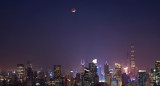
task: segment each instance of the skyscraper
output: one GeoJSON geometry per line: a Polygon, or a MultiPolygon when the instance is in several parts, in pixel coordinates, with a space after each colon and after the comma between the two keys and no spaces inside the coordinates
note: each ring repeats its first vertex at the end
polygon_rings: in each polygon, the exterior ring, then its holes
{"type": "Polygon", "coordinates": [[[80,73],[83,74],[84,72],[84,67],[85,63],[84,59],[81,59],[81,66],[80,73]]]}
{"type": "Polygon", "coordinates": [[[85,67],[84,69],[84,73],[82,79],[82,86],[89,86],[89,74],[90,70],[89,69],[85,67]]]}
{"type": "Polygon", "coordinates": [[[135,67],[135,57],[134,53],[135,55],[134,45],[132,43],[131,46],[130,57],[131,65],[131,69],[134,69],[135,67]]]}
{"type": "Polygon", "coordinates": [[[26,75],[27,86],[32,86],[33,84],[32,82],[33,78],[33,74],[32,65],[28,60],[27,62],[26,75]]]}
{"type": "Polygon", "coordinates": [[[158,71],[159,73],[160,71],[160,61],[156,61],[155,63],[155,67],[158,71]]]}
{"type": "Polygon", "coordinates": [[[138,86],[146,86],[146,70],[139,70],[138,75],[138,86]]]}
{"type": "Polygon", "coordinates": [[[135,65],[135,52],[134,45],[132,43],[130,47],[131,48],[130,51],[130,67],[129,70],[130,68],[131,81],[133,78],[134,80],[137,75],[137,71],[138,73],[137,68],[135,65]]]}
{"type": "Polygon", "coordinates": [[[116,78],[118,81],[118,86],[122,86],[122,76],[121,69],[121,65],[117,63],[115,63],[115,74],[116,78]]]}
{"type": "Polygon", "coordinates": [[[155,69],[156,75],[155,80],[156,78],[156,84],[159,85],[160,85],[160,61],[156,61],[155,64],[155,69]]]}
{"type": "Polygon", "coordinates": [[[56,86],[61,86],[61,65],[54,65],[54,79],[56,86]]]}
{"type": "Polygon", "coordinates": [[[24,64],[17,64],[17,72],[18,80],[20,80],[22,82],[24,78],[25,74],[24,75],[25,71],[24,64]]]}
{"type": "Polygon", "coordinates": [[[91,64],[90,62],[89,64],[90,76],[90,80],[91,86],[93,86],[98,83],[96,82],[99,82],[99,78],[97,72],[97,59],[94,59],[91,64]]]}
{"type": "Polygon", "coordinates": [[[106,62],[104,65],[104,71],[105,77],[105,81],[109,86],[110,84],[110,80],[111,78],[109,70],[109,65],[107,61],[106,62]]]}

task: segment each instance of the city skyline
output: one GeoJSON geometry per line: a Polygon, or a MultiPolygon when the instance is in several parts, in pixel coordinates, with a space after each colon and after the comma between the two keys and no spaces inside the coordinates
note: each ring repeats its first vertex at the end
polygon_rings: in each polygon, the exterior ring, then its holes
{"type": "Polygon", "coordinates": [[[31,61],[34,66],[43,67],[49,67],[55,65],[62,65],[62,67],[66,68],[78,70],[76,68],[80,67],[82,58],[88,63],[94,59],[98,59],[98,64],[103,66],[107,60],[110,65],[114,67],[114,63],[125,64],[127,57],[127,53],[130,52],[130,45],[132,42],[135,46],[135,63],[138,68],[143,69],[144,67],[149,68],[153,68],[155,60],[160,60],[160,33],[160,24],[159,26],[160,18],[160,11],[158,11],[160,8],[160,1],[117,1],[118,2],[110,1],[99,1],[95,0],[89,1],[70,1],[72,2],[64,1],[40,1],[3,1],[0,4],[1,13],[0,11],[0,29],[1,27],[0,36],[1,41],[0,44],[0,67],[5,68],[16,67],[17,64],[25,64],[27,60],[31,61]],[[75,12],[71,12],[73,8],[76,9],[75,12]]]}

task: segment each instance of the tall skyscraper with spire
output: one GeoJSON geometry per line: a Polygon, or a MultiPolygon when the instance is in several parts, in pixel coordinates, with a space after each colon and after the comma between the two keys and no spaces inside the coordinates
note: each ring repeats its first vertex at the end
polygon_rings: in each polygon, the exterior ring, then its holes
{"type": "Polygon", "coordinates": [[[135,67],[135,54],[134,45],[132,43],[131,45],[130,58],[131,65],[131,69],[134,69],[135,67]]]}
{"type": "Polygon", "coordinates": [[[137,73],[137,67],[135,65],[135,49],[133,44],[131,44],[130,49],[130,70],[131,78],[135,79],[134,78],[136,77],[137,73]]]}
{"type": "Polygon", "coordinates": [[[81,59],[81,67],[80,72],[81,74],[84,73],[84,69],[85,61],[84,59],[81,59]]]}

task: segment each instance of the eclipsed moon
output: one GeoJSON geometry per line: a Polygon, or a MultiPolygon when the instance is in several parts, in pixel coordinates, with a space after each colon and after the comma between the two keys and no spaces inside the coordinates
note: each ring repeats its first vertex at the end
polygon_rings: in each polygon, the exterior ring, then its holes
{"type": "Polygon", "coordinates": [[[74,8],[72,8],[72,12],[75,13],[76,11],[76,9],[74,8]]]}

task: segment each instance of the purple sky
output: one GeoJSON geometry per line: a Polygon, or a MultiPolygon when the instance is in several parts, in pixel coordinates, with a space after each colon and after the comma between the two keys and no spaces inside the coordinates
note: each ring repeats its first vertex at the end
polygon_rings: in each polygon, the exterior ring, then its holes
{"type": "Polygon", "coordinates": [[[99,64],[103,65],[105,63],[106,59],[111,66],[115,62],[119,62],[121,63],[125,60],[131,43],[134,43],[135,47],[135,54],[136,66],[143,68],[144,66],[149,67],[154,67],[154,61],[160,58],[160,6],[160,0],[140,1],[139,2],[127,0],[125,1],[119,0],[115,1],[99,0],[82,0],[78,1],[60,0],[43,1],[39,0],[25,1],[5,1],[0,2],[0,40],[0,63],[4,68],[9,66],[16,67],[16,64],[21,63],[25,64],[27,60],[31,61],[33,64],[33,66],[38,66],[49,67],[56,64],[60,64],[66,69],[77,68],[80,66],[80,62],[81,58],[85,58],[86,62],[91,62],[92,59],[97,58],[99,64]],[[70,9],[75,8],[77,9],[76,13],[72,13],[70,9]]]}

